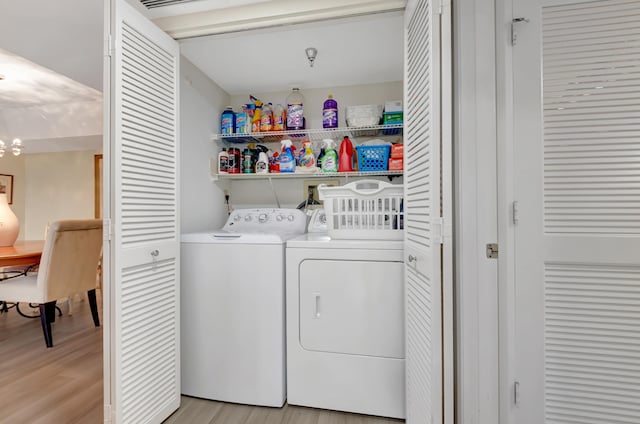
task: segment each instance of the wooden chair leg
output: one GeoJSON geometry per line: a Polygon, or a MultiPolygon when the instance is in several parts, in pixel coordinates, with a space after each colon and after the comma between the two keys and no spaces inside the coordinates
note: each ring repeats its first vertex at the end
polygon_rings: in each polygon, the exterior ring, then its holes
{"type": "Polygon", "coordinates": [[[98,311],[96,296],[96,291],[97,290],[93,289],[87,292],[91,311],[95,327],[99,327],[100,326],[100,322],[99,318],[98,311]]]}
{"type": "Polygon", "coordinates": [[[54,301],[52,302],[48,302],[44,304],[39,304],[40,316],[45,341],[47,348],[53,347],[52,336],[51,322],[55,319],[55,306],[56,302],[54,301]]]}

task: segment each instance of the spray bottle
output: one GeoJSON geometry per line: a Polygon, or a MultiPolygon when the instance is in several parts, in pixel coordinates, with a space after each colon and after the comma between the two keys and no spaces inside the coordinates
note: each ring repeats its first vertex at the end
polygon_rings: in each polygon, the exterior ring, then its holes
{"type": "Polygon", "coordinates": [[[311,141],[307,139],[302,142],[301,156],[300,156],[298,172],[303,172],[312,173],[317,172],[316,161],[315,156],[311,147],[311,141]]]}
{"type": "Polygon", "coordinates": [[[281,141],[282,147],[282,151],[280,155],[280,172],[285,173],[290,173],[295,172],[296,163],[295,162],[295,157],[292,150],[292,143],[290,139],[285,139],[281,141]]]}
{"type": "Polygon", "coordinates": [[[335,141],[331,139],[325,139],[323,140],[325,147],[325,154],[322,160],[321,167],[322,171],[329,173],[334,173],[338,171],[338,155],[335,149],[336,145],[335,141]]]}

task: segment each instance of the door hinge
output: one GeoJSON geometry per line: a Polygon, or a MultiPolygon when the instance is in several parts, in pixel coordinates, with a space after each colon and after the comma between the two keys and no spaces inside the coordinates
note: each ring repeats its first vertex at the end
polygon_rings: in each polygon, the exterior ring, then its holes
{"type": "Polygon", "coordinates": [[[111,219],[107,218],[106,218],[104,219],[103,220],[103,241],[111,241],[112,239],[113,227],[112,229],[111,219]]]}
{"type": "Polygon", "coordinates": [[[114,53],[115,49],[113,38],[111,34],[109,34],[105,40],[104,53],[105,57],[112,57],[114,53]]]}
{"type": "Polygon", "coordinates": [[[112,409],[110,404],[104,404],[103,417],[103,422],[104,424],[108,424],[112,423],[112,409]]]}
{"type": "Polygon", "coordinates": [[[513,399],[514,405],[519,405],[520,401],[520,384],[517,380],[516,382],[515,380],[513,388],[514,392],[513,391],[514,396],[513,399]]]}
{"type": "Polygon", "coordinates": [[[517,29],[518,24],[523,23],[529,23],[529,19],[521,17],[516,18],[512,19],[511,26],[511,42],[513,47],[517,44],[517,40],[518,36],[517,29]]]}
{"type": "Polygon", "coordinates": [[[498,257],[498,244],[496,243],[489,243],[487,244],[486,245],[486,254],[487,258],[492,259],[497,259],[498,257]]]}
{"type": "Polygon", "coordinates": [[[513,201],[512,206],[512,220],[513,224],[518,224],[519,218],[519,206],[518,201],[513,201]]]}
{"type": "Polygon", "coordinates": [[[441,217],[434,217],[432,225],[434,241],[438,244],[443,244],[444,242],[444,219],[441,217]]]}
{"type": "Polygon", "coordinates": [[[446,0],[440,0],[439,3],[437,13],[438,15],[442,15],[444,11],[444,1],[446,0]]]}

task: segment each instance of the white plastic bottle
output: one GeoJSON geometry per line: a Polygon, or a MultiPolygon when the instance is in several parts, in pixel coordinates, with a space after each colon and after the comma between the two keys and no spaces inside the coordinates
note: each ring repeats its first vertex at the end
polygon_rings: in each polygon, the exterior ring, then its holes
{"type": "Polygon", "coordinates": [[[221,174],[228,174],[229,157],[228,153],[224,147],[221,152],[218,155],[218,173],[221,174]]]}
{"type": "Polygon", "coordinates": [[[303,108],[304,98],[302,94],[300,93],[299,88],[293,88],[292,91],[287,98],[287,130],[300,130],[305,128],[304,115],[303,108]]]}
{"type": "Polygon", "coordinates": [[[257,160],[255,168],[256,168],[256,174],[267,174],[269,171],[269,160],[267,154],[264,152],[260,152],[258,156],[258,160],[257,160]]]}

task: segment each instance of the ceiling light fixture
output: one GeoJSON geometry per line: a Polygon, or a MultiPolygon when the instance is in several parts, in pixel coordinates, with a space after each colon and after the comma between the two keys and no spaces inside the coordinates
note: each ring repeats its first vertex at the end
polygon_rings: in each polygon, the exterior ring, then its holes
{"type": "MultiPolygon", "coordinates": [[[[22,142],[20,139],[16,138],[12,141],[10,148],[11,146],[11,152],[12,152],[14,156],[16,156],[20,155],[23,148],[22,142]]],[[[3,157],[6,151],[7,147],[6,143],[4,141],[0,140],[0,157],[3,157]]]]}
{"type": "Polygon", "coordinates": [[[310,67],[313,67],[317,54],[317,49],[313,47],[309,47],[305,49],[305,52],[310,64],[310,67]]]}

